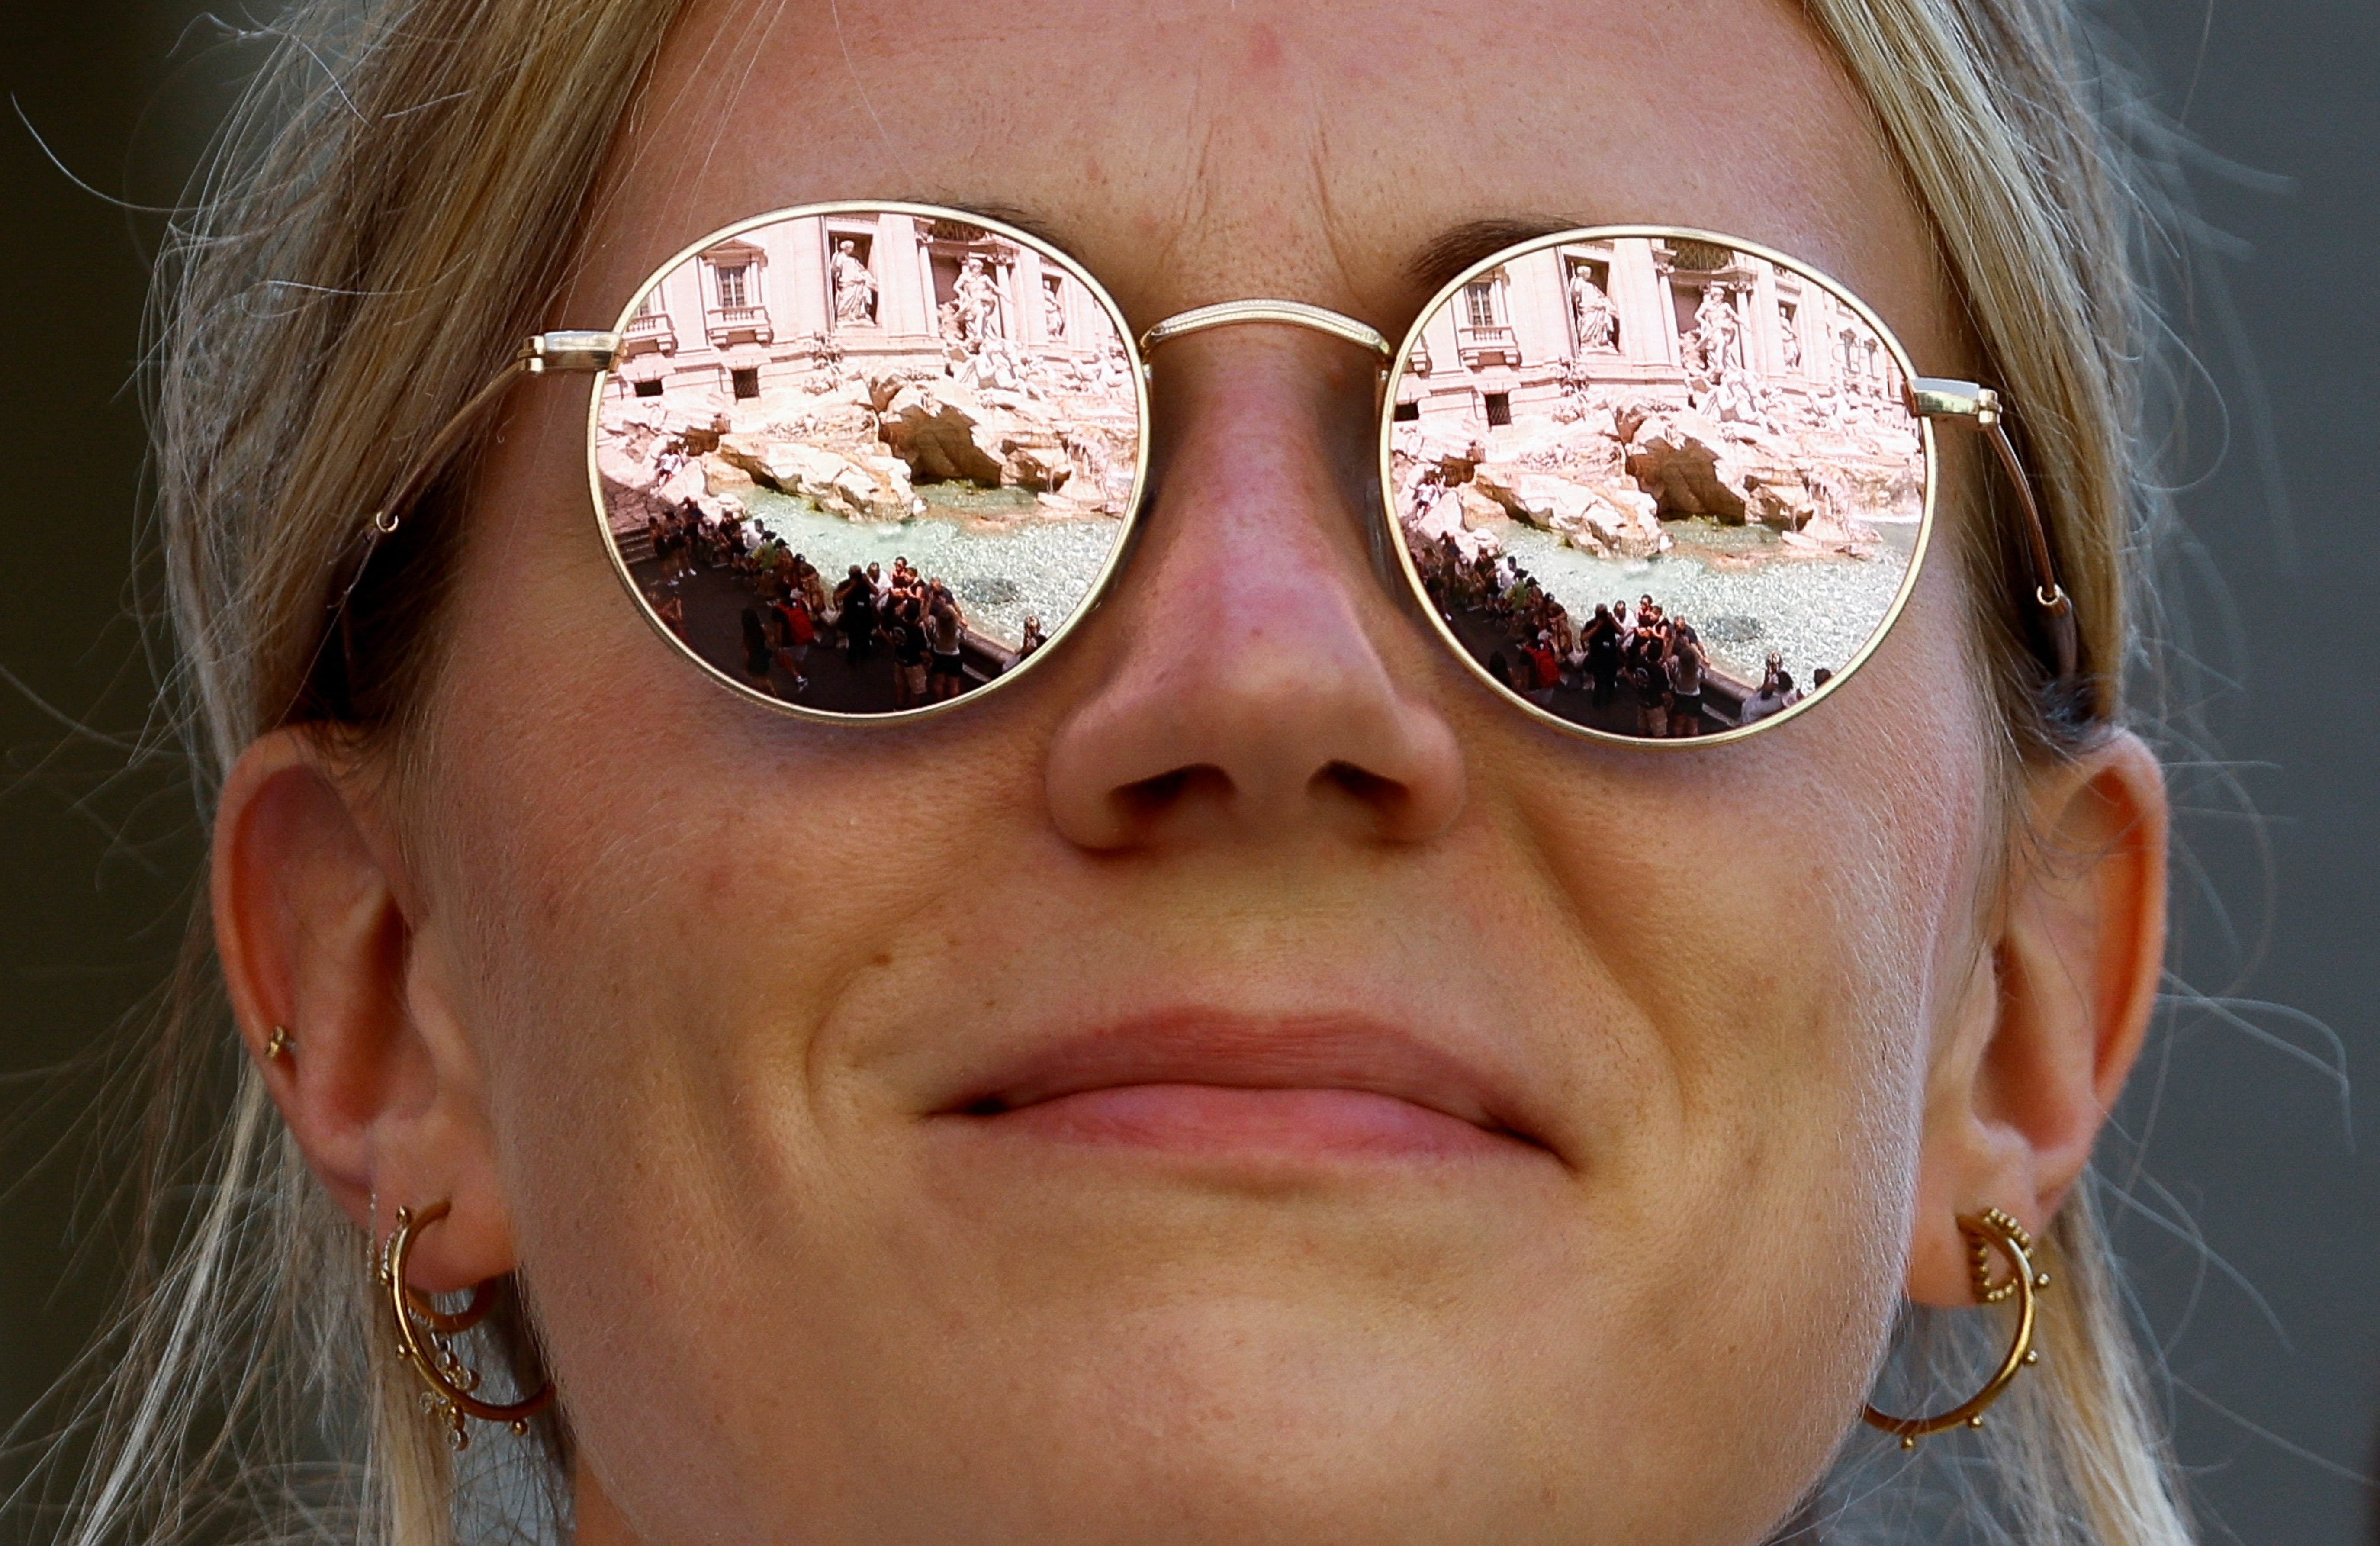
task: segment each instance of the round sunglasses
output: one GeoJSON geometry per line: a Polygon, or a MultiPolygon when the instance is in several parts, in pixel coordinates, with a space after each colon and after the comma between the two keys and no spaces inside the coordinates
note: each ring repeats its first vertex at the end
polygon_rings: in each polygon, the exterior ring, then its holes
{"type": "Polygon", "coordinates": [[[823,721],[898,720],[951,711],[1026,674],[1096,609],[1125,555],[1147,492],[1152,354],[1169,339],[1220,325],[1316,328],[1379,356],[1379,512],[1404,581],[1448,648],[1491,690],[1540,722],[1588,738],[1661,746],[1736,739],[1807,712],[1872,656],[1910,595],[1934,534],[1937,419],[1985,431],[2020,497],[2044,667],[2060,684],[2075,676],[2075,627],[2033,493],[1988,387],[1923,376],[1875,311],[1812,265],[1745,239],[1667,225],[1596,225],[1527,238],[1471,264],[1437,292],[1395,347],[1361,321],[1295,301],[1232,300],[1170,317],[1135,340],[1115,300],[1082,265],[1030,232],[962,210],[900,202],[832,202],[753,215],[687,245],[639,286],[610,330],[543,333],[450,420],[368,531],[365,560],[486,408],[521,373],[589,372],[587,461],[593,515],[621,582],[661,639],[723,688],[780,712],[823,721]]]}

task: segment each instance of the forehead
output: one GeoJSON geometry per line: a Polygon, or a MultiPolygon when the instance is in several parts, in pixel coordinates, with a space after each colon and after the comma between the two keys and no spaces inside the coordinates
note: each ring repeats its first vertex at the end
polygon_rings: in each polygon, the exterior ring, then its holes
{"type": "Polygon", "coordinates": [[[1925,226],[1856,91],[1797,8],[1782,0],[1685,0],[1652,6],[1605,0],[1516,0],[1500,6],[1204,0],[1165,5],[699,0],[675,32],[614,147],[568,303],[574,321],[611,316],[653,266],[706,232],[770,208],[836,199],[911,199],[997,213],[1035,229],[1090,267],[1140,328],[1185,307],[1253,294],[1305,300],[1352,312],[1393,333],[1477,246],[1459,233],[1504,222],[1536,227],[1621,222],[1687,225],[1765,242],[1840,275],[1881,311],[1927,370],[1949,341],[1943,292],[1925,226]]]}

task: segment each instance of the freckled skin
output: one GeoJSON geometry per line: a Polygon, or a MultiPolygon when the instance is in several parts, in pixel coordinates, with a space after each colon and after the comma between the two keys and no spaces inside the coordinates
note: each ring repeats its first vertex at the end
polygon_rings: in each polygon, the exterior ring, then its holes
{"type": "MultiPolygon", "coordinates": [[[[661,644],[623,598],[586,509],[580,389],[553,380],[519,390],[471,511],[416,824],[427,940],[452,955],[488,1081],[512,1226],[579,1448],[582,1542],[1750,1542],[1791,1507],[1852,1420],[1899,1289],[1930,1041],[1977,947],[1971,921],[1991,834],[1984,715],[1951,566],[1935,564],[1892,639],[1829,706],[1747,744],[1678,755],[1596,748],[1541,730],[1485,694],[1369,569],[1375,412],[1365,359],[1320,335],[1242,327],[1168,344],[1155,373],[1157,486],[1145,537],[1110,604],[1025,683],[926,724],[840,730],[780,720],[717,690],[661,644]],[[1517,1072],[1545,1116],[1544,1151],[1506,1163],[1338,1175],[1202,1175],[1026,1149],[988,1157],[937,1138],[930,1096],[1044,1027],[1100,1024],[1161,1000],[1260,1016],[1352,1008],[1463,1038],[1517,1072]],[[1135,827],[1099,829],[1120,769],[1222,768],[1135,827]],[[1415,791],[1401,815],[1311,776],[1351,746],[1415,791]]],[[[1296,298],[1402,330],[1426,297],[1407,260],[1449,225],[1499,216],[1689,222],[1774,244],[1842,277],[1882,312],[1928,372],[1958,373],[1967,358],[1920,221],[1840,73],[1784,3],[1474,6],[823,6],[721,3],[697,9],[618,142],[555,326],[609,320],[643,274],[697,234],[771,206],[873,195],[1024,209],[1112,289],[1135,326],[1225,297],[1296,298]]]]}

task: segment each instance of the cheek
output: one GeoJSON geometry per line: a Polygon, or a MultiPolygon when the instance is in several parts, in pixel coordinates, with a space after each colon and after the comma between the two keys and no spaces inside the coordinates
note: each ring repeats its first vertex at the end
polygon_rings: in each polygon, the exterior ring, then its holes
{"type": "Polygon", "coordinates": [[[516,1195],[556,1206],[556,1219],[519,1222],[569,1260],[581,1247],[575,1211],[590,1184],[715,1142],[715,1128],[756,1077],[799,1090],[825,1008],[942,938],[953,898],[987,901],[979,884],[1022,864],[1010,851],[1039,834],[1013,817],[1039,801],[1039,762],[1020,748],[1038,732],[1014,703],[992,700],[943,726],[850,733],[772,715],[726,692],[662,640],[615,578],[587,505],[534,478],[499,470],[478,507],[494,517],[467,549],[448,620],[455,644],[434,689],[422,831],[431,862],[434,922],[460,964],[516,1195]]]}
{"type": "MultiPolygon", "coordinates": [[[[951,915],[986,902],[982,879],[1017,871],[1038,829],[1013,818],[1039,800],[1039,762],[1019,748],[1034,733],[1010,703],[988,700],[944,731],[847,734],[769,714],[722,690],[659,639],[613,575],[585,506],[497,482],[480,507],[504,513],[467,551],[448,619],[455,646],[435,688],[422,811],[432,928],[459,966],[464,1017],[481,1053],[516,1244],[551,1351],[591,1444],[613,1454],[642,1444],[634,1426],[664,1384],[670,1411],[696,1428],[723,1411],[769,1426],[747,1370],[786,1368],[785,1351],[763,1341],[747,1294],[782,1277],[783,1260],[752,1263],[754,1220],[807,1211],[823,1195],[871,1195],[887,1178],[853,1175],[875,1152],[839,1148],[851,1087],[820,1071],[825,1017],[949,941],[951,915]]],[[[867,1289],[835,1290],[830,1263],[812,1284],[823,1297],[867,1300],[867,1289]]],[[[746,1480],[717,1476],[688,1499],[735,1492],[746,1480]]]]}
{"type": "MultiPolygon", "coordinates": [[[[1538,736],[1500,768],[1528,846],[1546,856],[1538,906],[1514,926],[1544,939],[1563,920],[1580,980],[1608,981],[1633,1045],[1628,1102],[1597,1126],[1609,1135],[1610,1197],[1647,1211],[1624,1227],[1665,1244],[1638,1285],[1645,1323],[1666,1328],[1689,1364],[1740,1336],[1802,1356],[1773,1358],[1771,1378],[1804,1385],[1780,1402],[1854,1401],[1891,1315],[1907,1243],[1929,1050],[1977,957],[1976,901],[1996,833],[1988,738],[1957,578],[1934,565],[1888,644],[1823,705],[1747,743],[1692,750],[1589,751],[1538,736]]],[[[1713,1389],[1744,1377],[1713,1364],[1713,1389]]]]}

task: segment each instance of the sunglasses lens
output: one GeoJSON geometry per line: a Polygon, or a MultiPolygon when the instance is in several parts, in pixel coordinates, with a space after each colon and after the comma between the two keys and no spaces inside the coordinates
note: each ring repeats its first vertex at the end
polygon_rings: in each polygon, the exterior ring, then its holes
{"type": "Polygon", "coordinates": [[[1086,611],[1117,556],[1138,491],[1145,403],[1114,304],[1074,263],[1020,233],[917,207],[834,207],[764,218],[713,238],[654,280],[621,320],[621,362],[598,388],[593,465],[605,530],[620,567],[654,624],[710,672],[744,690],[820,713],[868,716],[913,711],[978,690],[1015,671],[1086,611]]]}
{"type": "Polygon", "coordinates": [[[1714,735],[1758,724],[1824,690],[1864,657],[1896,614],[1925,538],[1928,460],[1922,425],[1905,406],[1900,353],[1861,306],[1820,276],[1782,261],[1682,236],[1583,232],[1524,246],[1475,271],[1417,324],[1391,382],[1388,486],[1415,579],[1457,647],[1505,689],[1565,723],[1632,739],[1714,735]]]}

